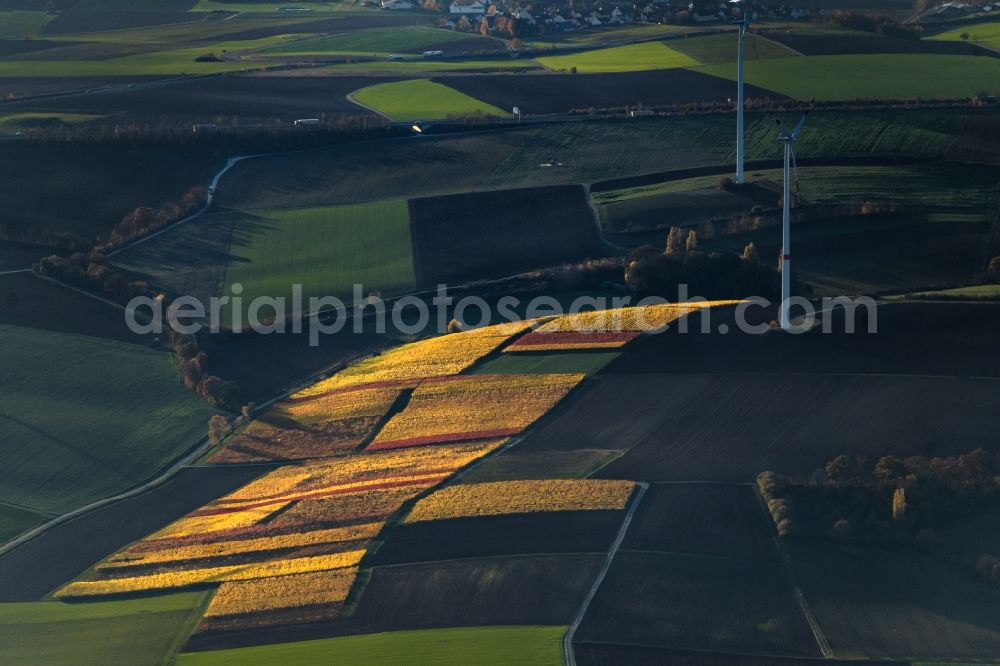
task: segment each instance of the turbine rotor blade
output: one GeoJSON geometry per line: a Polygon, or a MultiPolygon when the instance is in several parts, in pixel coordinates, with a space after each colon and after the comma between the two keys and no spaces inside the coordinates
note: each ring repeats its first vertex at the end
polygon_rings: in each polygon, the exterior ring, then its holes
{"type": "Polygon", "coordinates": [[[793,130],[791,134],[792,140],[796,139],[805,122],[806,122],[807,114],[804,114],[801,118],[793,130]]]}

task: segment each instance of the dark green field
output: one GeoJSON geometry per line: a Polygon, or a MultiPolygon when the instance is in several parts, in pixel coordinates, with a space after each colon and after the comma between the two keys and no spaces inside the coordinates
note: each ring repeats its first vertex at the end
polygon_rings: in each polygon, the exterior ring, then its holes
{"type": "Polygon", "coordinates": [[[153,666],[170,662],[193,628],[208,601],[208,594],[204,592],[190,592],[144,599],[73,604],[56,602],[18,603],[0,604],[0,661],[7,663],[69,663],[99,666],[111,663],[124,663],[153,666]]]}
{"type": "Polygon", "coordinates": [[[167,354],[137,346],[0,325],[0,356],[5,373],[0,431],[5,464],[0,475],[0,499],[47,511],[63,512],[136,485],[150,478],[202,438],[212,410],[180,384],[173,361],[167,354]]]}

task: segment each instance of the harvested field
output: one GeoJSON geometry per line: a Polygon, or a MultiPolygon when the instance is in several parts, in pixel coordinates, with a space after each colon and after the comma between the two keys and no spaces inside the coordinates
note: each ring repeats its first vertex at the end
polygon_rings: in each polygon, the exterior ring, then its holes
{"type": "Polygon", "coordinates": [[[619,643],[747,654],[805,656],[820,656],[820,652],[790,585],[783,562],[745,561],[727,558],[711,558],[650,552],[620,551],[588,610],[576,636],[579,642],[619,643]]]}
{"type": "Polygon", "coordinates": [[[780,30],[766,33],[767,38],[786,46],[807,56],[862,54],[924,54],[997,56],[992,52],[975,45],[956,41],[937,41],[918,39],[906,39],[889,37],[872,33],[832,29],[780,30]]]}
{"type": "Polygon", "coordinates": [[[599,351],[548,353],[503,354],[497,358],[488,360],[478,366],[472,371],[476,374],[553,374],[574,373],[595,374],[620,355],[619,351],[599,351]]]}
{"type": "Polygon", "coordinates": [[[110,305],[85,296],[57,283],[40,278],[31,273],[19,273],[0,276],[0,324],[46,330],[143,345],[150,344],[153,336],[139,336],[128,329],[122,311],[110,305]]]}
{"type": "Polygon", "coordinates": [[[208,303],[210,298],[221,295],[225,282],[227,265],[233,258],[230,251],[234,230],[242,215],[238,213],[219,213],[204,216],[190,222],[170,228],[157,236],[114,255],[111,263],[136,279],[146,281],[152,288],[174,295],[187,295],[196,297],[204,303],[208,303]]]}
{"type": "Polygon", "coordinates": [[[996,441],[1000,427],[989,414],[991,405],[1000,399],[1000,382],[949,377],[909,377],[846,375],[611,375],[595,378],[518,446],[531,451],[618,447],[631,450],[598,473],[599,477],[620,479],[750,481],[762,470],[808,474],[838,455],[957,455],[967,450],[969,441],[984,443],[996,441]],[[849,424],[851,437],[843,436],[845,424],[849,424]]]}
{"type": "Polygon", "coordinates": [[[155,150],[111,143],[82,146],[72,142],[33,143],[20,141],[7,143],[0,159],[0,167],[7,176],[0,183],[0,207],[8,211],[3,224],[13,231],[25,230],[74,233],[88,239],[105,234],[129,212],[140,205],[156,207],[177,200],[193,186],[207,184],[213,171],[219,167],[219,159],[203,151],[155,150]],[[58,178],[40,179],[37,174],[49,171],[58,164],[58,178]]]}
{"type": "MultiPolygon", "coordinates": [[[[379,54],[402,53],[421,53],[427,50],[442,50],[451,55],[464,52],[503,52],[508,49],[502,40],[444,29],[428,27],[394,27],[394,28],[362,30],[305,40],[268,50],[267,54],[286,55],[320,55],[330,53],[368,53],[379,54]]],[[[331,28],[337,29],[337,24],[331,24],[331,28]]]]}
{"type": "Polygon", "coordinates": [[[981,274],[984,251],[990,239],[988,226],[980,220],[962,220],[959,214],[951,222],[945,214],[945,221],[920,223],[895,229],[843,234],[840,238],[804,238],[798,243],[796,251],[801,259],[797,268],[800,279],[812,285],[818,295],[836,295],[846,293],[869,293],[906,292],[935,287],[970,284],[981,274]]]}
{"type": "Polygon", "coordinates": [[[46,50],[52,48],[58,48],[76,44],[72,42],[37,39],[3,39],[0,43],[0,57],[14,56],[29,53],[46,50]]]}
{"type": "Polygon", "coordinates": [[[977,580],[962,571],[915,552],[903,550],[862,549],[825,543],[812,544],[791,542],[789,547],[798,580],[836,656],[845,657],[893,658],[908,660],[994,659],[1000,652],[1000,632],[995,621],[1000,614],[1000,595],[994,587],[977,580]]]}
{"type": "Polygon", "coordinates": [[[575,555],[567,554],[475,559],[376,567],[362,593],[353,614],[335,621],[277,628],[194,636],[186,645],[186,650],[203,650],[399,630],[494,625],[565,625],[570,621],[603,559],[603,555],[575,555]]]}
{"type": "Polygon", "coordinates": [[[383,541],[371,561],[374,566],[390,565],[492,556],[565,553],[606,553],[619,528],[623,517],[622,511],[566,511],[555,513],[541,513],[454,519],[399,525],[383,535],[383,541]]]}
{"type": "Polygon", "coordinates": [[[350,626],[350,633],[434,627],[515,624],[560,625],[569,622],[603,556],[589,555],[544,556],[499,558],[381,567],[375,569],[353,616],[343,623],[350,626]]]}
{"type": "Polygon", "coordinates": [[[105,11],[71,10],[58,13],[56,18],[48,23],[43,31],[45,36],[98,32],[172,24],[205,21],[205,15],[183,11],[105,11]]]}
{"type": "Polygon", "coordinates": [[[623,451],[613,450],[590,450],[523,452],[517,446],[504,450],[486,460],[461,478],[460,483],[479,483],[491,481],[532,479],[541,478],[585,478],[621,455],[623,451]]]}
{"type": "Polygon", "coordinates": [[[685,650],[599,643],[578,642],[574,642],[575,661],[582,666],[661,666],[668,663],[672,666],[755,666],[766,664],[770,666],[893,666],[909,666],[909,664],[883,661],[843,660],[815,657],[811,658],[781,657],[768,654],[766,661],[750,655],[729,653],[714,653],[701,650],[685,650]]]}
{"type": "Polygon", "coordinates": [[[752,487],[744,485],[677,484],[657,484],[650,487],[634,516],[622,547],[629,550],[658,551],[720,557],[736,557],[749,560],[763,559],[777,561],[779,556],[772,537],[773,529],[771,521],[763,511],[752,487]]]}
{"type": "MultiPolygon", "coordinates": [[[[18,97],[31,97],[66,92],[78,93],[87,90],[109,86],[125,86],[154,81],[163,77],[155,76],[112,76],[90,77],[46,77],[4,76],[0,81],[0,97],[5,99],[11,96],[18,97]]],[[[20,108],[12,105],[8,105],[3,108],[14,110],[20,108]]]]}
{"type": "Polygon", "coordinates": [[[98,510],[49,530],[35,539],[0,557],[0,601],[29,601],[39,599],[122,547],[169,523],[217,496],[241,486],[265,472],[264,468],[243,467],[185,468],[168,482],[154,490],[98,510]]]}
{"type": "Polygon", "coordinates": [[[327,372],[333,367],[396,342],[386,337],[367,333],[356,334],[349,330],[334,334],[318,336],[318,345],[311,344],[309,330],[302,334],[273,335],[207,336],[201,347],[209,354],[212,371],[224,378],[236,381],[240,388],[242,399],[260,402],[277,396],[280,392],[301,384],[303,379],[327,372]]]}
{"type": "MultiPolygon", "coordinates": [[[[830,319],[831,335],[818,331],[796,336],[738,334],[722,335],[714,332],[721,322],[736,330],[736,322],[731,312],[719,311],[690,315],[690,335],[674,331],[650,337],[607,367],[605,374],[704,374],[767,374],[786,368],[801,374],[867,374],[936,375],[967,377],[1000,377],[1000,358],[995,352],[995,332],[1000,326],[1000,309],[990,304],[903,303],[880,306],[877,311],[877,334],[865,334],[870,324],[863,308],[856,313],[856,334],[846,333],[845,313],[840,308],[830,319]],[[711,334],[698,334],[706,316],[710,317],[711,334]],[[962,345],[954,344],[955,330],[962,331],[962,345]]],[[[775,312],[750,307],[746,320],[751,324],[771,321],[775,312]]]]}
{"type": "Polygon", "coordinates": [[[503,276],[538,268],[603,256],[609,251],[599,238],[584,189],[576,185],[467,194],[411,200],[410,204],[415,266],[419,285],[424,286],[503,276]]]}
{"type": "Polygon", "coordinates": [[[289,122],[302,118],[334,117],[341,115],[372,115],[369,111],[347,100],[346,94],[377,82],[393,81],[393,78],[288,76],[274,77],[230,75],[197,79],[186,82],[173,83],[168,86],[118,90],[94,95],[79,95],[51,100],[39,100],[19,105],[18,109],[116,114],[111,121],[119,123],[125,118],[136,122],[173,124],[230,122],[235,116],[246,122],[289,122]]]}
{"type": "MultiPolygon", "coordinates": [[[[605,74],[514,74],[485,77],[458,75],[435,79],[472,97],[504,109],[520,106],[525,114],[554,114],[593,108],[600,109],[642,105],[648,107],[669,106],[688,102],[713,101],[724,102],[732,96],[732,84],[726,80],[685,69],[669,69],[652,71],[605,74]]],[[[762,98],[783,99],[782,95],[748,85],[745,92],[748,98],[762,98]]]]}

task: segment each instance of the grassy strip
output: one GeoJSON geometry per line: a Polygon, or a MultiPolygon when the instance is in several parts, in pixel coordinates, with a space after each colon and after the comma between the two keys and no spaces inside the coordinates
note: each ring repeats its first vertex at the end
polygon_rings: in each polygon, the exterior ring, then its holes
{"type": "Polygon", "coordinates": [[[414,666],[460,665],[486,663],[497,665],[554,666],[562,663],[561,639],[566,627],[558,626],[496,626],[391,632],[246,648],[184,654],[177,660],[178,666],[223,666],[250,663],[266,663],[274,665],[312,663],[335,663],[341,666],[404,663],[414,666]]]}

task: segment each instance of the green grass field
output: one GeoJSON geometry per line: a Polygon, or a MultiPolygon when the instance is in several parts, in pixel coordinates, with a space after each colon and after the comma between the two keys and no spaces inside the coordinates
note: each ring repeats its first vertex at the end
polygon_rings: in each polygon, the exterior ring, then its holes
{"type": "Polygon", "coordinates": [[[33,39],[39,36],[47,23],[53,19],[54,15],[39,11],[0,11],[0,39],[33,39]]]}
{"type": "MultiPolygon", "coordinates": [[[[452,42],[474,39],[478,36],[449,30],[425,27],[407,27],[405,28],[377,29],[365,30],[344,34],[326,36],[318,39],[305,40],[266,50],[270,54],[297,54],[364,53],[385,54],[402,51],[411,51],[433,45],[445,45],[452,42]]],[[[490,44],[491,40],[480,37],[484,45],[490,44]]]]}
{"type": "Polygon", "coordinates": [[[0,367],[4,367],[4,380],[0,388],[0,453],[5,463],[0,469],[0,499],[50,512],[63,512],[136,485],[150,478],[203,437],[212,410],[180,384],[174,362],[167,354],[132,345],[70,335],[0,325],[0,367]]]}
{"type": "Polygon", "coordinates": [[[562,352],[558,353],[505,353],[474,368],[474,374],[547,374],[578,373],[595,374],[619,356],[621,352],[562,352]]]}
{"type": "Polygon", "coordinates": [[[702,28],[695,26],[685,26],[666,24],[634,24],[618,26],[604,26],[581,31],[573,31],[543,36],[534,40],[527,40],[529,45],[541,48],[548,46],[564,46],[568,44],[591,45],[597,45],[636,40],[670,36],[679,34],[700,32],[702,28]]]}
{"type": "Polygon", "coordinates": [[[994,49],[1000,49],[1000,21],[996,21],[964,26],[928,37],[927,39],[942,41],[962,41],[962,34],[968,34],[968,42],[982,45],[994,49]]]}
{"type": "Polygon", "coordinates": [[[563,663],[561,641],[566,628],[559,626],[495,626],[391,632],[246,648],[183,654],[177,660],[178,666],[234,666],[250,663],[267,664],[274,666],[327,663],[342,666],[366,666],[376,664],[407,664],[413,666],[466,666],[470,664],[482,664],[520,666],[556,666],[563,663]]]}
{"type": "Polygon", "coordinates": [[[506,116],[506,112],[498,108],[459,92],[447,86],[425,79],[413,80],[379,84],[367,87],[353,94],[353,99],[363,105],[371,108],[394,120],[404,120],[417,119],[426,120],[446,118],[452,116],[475,114],[506,116]]]}
{"type": "MultiPolygon", "coordinates": [[[[878,54],[874,55],[846,55],[781,58],[748,62],[746,66],[746,82],[801,100],[911,99],[965,98],[986,91],[992,94],[1000,85],[1000,59],[971,56],[899,54],[878,54]]],[[[701,66],[697,71],[733,80],[737,79],[735,64],[701,66]]]]}
{"type": "MultiPolygon", "coordinates": [[[[730,34],[718,34],[671,40],[669,44],[670,48],[688,56],[699,63],[707,65],[735,62],[737,57],[737,38],[730,34]]],[[[749,34],[745,41],[745,56],[747,62],[775,58],[798,57],[796,53],[782,45],[754,34],[749,34]]]]}
{"type": "Polygon", "coordinates": [[[209,593],[196,592],[130,600],[87,603],[36,602],[0,604],[0,664],[66,664],[102,666],[109,664],[123,664],[157,666],[170,662],[198,620],[209,593]]]}
{"type": "Polygon", "coordinates": [[[257,211],[243,216],[237,221],[226,280],[226,294],[230,293],[233,283],[243,284],[244,305],[256,296],[287,297],[289,308],[293,284],[302,284],[304,297],[331,295],[350,301],[353,284],[363,284],[365,296],[372,291],[379,291],[385,296],[409,290],[415,286],[408,207],[404,200],[369,204],[286,210],[257,211]]]}
{"type": "Polygon", "coordinates": [[[617,47],[588,51],[567,55],[536,58],[539,63],[550,70],[569,70],[575,67],[579,73],[605,73],[639,71],[695,66],[699,63],[692,58],[659,42],[649,42],[617,47]]]}

